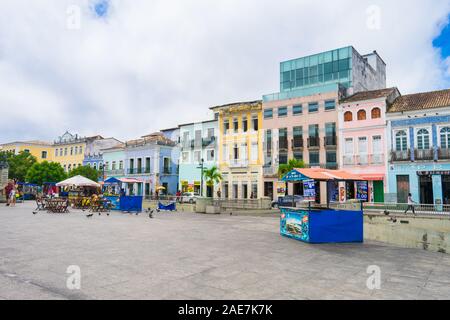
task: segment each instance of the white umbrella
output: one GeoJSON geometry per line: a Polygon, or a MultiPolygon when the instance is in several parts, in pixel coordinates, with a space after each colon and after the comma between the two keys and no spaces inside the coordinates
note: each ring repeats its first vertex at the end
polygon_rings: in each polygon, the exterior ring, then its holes
{"type": "Polygon", "coordinates": [[[79,175],[60,182],[56,184],[56,186],[61,187],[69,187],[73,186],[78,187],[96,187],[100,189],[101,185],[89,179],[79,175]]]}

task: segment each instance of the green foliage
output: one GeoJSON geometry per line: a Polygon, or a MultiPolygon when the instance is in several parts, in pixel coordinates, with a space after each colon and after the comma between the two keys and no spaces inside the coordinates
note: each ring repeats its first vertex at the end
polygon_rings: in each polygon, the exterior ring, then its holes
{"type": "Polygon", "coordinates": [[[305,164],[302,160],[292,159],[288,161],[288,164],[280,164],[279,167],[278,172],[279,178],[281,178],[288,173],[293,170],[297,168],[305,168],[305,164]]]}
{"type": "Polygon", "coordinates": [[[46,161],[40,163],[34,163],[28,171],[26,177],[26,181],[32,183],[36,184],[41,185],[46,182],[59,182],[65,180],[67,176],[62,166],[58,163],[50,163],[46,161]]]}
{"type": "Polygon", "coordinates": [[[9,179],[15,179],[21,182],[25,182],[26,176],[28,171],[38,160],[28,152],[21,152],[17,155],[11,152],[3,152],[0,156],[0,160],[6,160],[9,166],[9,179]]]}
{"type": "Polygon", "coordinates": [[[214,166],[209,169],[205,169],[203,172],[204,177],[206,180],[206,184],[211,187],[218,183],[223,179],[221,174],[216,166],[214,166]]]}
{"type": "Polygon", "coordinates": [[[77,168],[70,171],[69,176],[70,177],[78,176],[79,175],[89,179],[93,181],[97,182],[100,176],[100,172],[93,168],[89,166],[80,166],[82,167],[77,167],[77,168]]]}

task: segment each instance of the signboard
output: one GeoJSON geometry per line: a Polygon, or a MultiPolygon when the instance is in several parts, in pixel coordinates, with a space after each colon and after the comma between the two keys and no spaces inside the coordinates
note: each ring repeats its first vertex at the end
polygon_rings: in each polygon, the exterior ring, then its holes
{"type": "Polygon", "coordinates": [[[309,242],[309,212],[305,210],[298,211],[294,211],[282,209],[280,220],[280,231],[281,235],[305,242],[309,242]]]}
{"type": "Polygon", "coordinates": [[[364,201],[368,201],[368,183],[365,181],[359,181],[355,184],[357,184],[357,199],[360,200],[364,201]]]}
{"type": "Polygon", "coordinates": [[[309,180],[310,179],[296,170],[292,170],[284,176],[282,180],[286,182],[293,182],[298,181],[296,182],[307,180],[309,180]]]}
{"type": "Polygon", "coordinates": [[[276,186],[277,194],[278,197],[284,197],[286,194],[286,183],[284,182],[277,182],[276,186]]]}
{"type": "Polygon", "coordinates": [[[315,181],[313,180],[307,180],[303,182],[303,188],[304,196],[305,200],[315,200],[316,194],[315,185],[315,181]]]}

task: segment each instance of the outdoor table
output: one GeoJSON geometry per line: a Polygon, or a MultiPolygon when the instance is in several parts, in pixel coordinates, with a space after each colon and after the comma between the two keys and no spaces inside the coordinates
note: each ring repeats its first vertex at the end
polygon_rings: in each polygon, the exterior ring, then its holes
{"type": "Polygon", "coordinates": [[[45,207],[49,213],[67,213],[68,211],[68,200],[66,199],[47,199],[45,203],[45,207]]]}
{"type": "Polygon", "coordinates": [[[91,209],[89,209],[93,212],[109,212],[110,210],[111,201],[107,199],[100,199],[93,201],[91,204],[91,209]]]}

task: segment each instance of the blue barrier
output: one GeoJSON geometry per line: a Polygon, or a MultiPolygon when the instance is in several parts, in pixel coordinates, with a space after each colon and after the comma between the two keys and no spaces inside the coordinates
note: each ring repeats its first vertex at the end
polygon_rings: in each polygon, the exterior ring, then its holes
{"type": "Polygon", "coordinates": [[[142,212],[143,197],[141,196],[121,196],[119,202],[120,200],[120,209],[121,211],[132,212],[142,212]]]}

